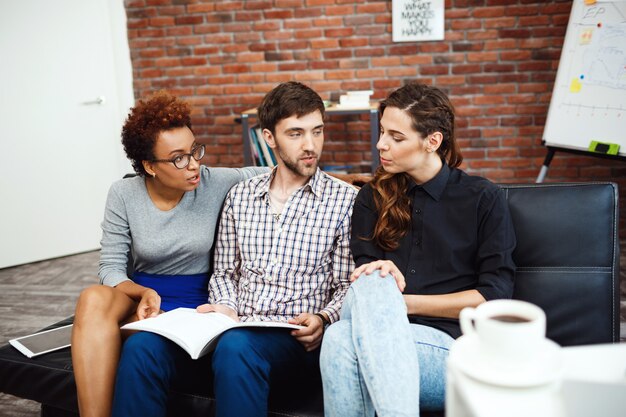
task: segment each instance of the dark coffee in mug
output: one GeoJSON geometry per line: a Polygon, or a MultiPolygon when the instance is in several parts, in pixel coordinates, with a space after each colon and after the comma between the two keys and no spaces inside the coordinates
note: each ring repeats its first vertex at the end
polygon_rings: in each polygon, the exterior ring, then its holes
{"type": "Polygon", "coordinates": [[[515,315],[511,315],[504,314],[500,315],[492,316],[491,319],[507,323],[527,323],[531,321],[527,318],[515,315]]]}

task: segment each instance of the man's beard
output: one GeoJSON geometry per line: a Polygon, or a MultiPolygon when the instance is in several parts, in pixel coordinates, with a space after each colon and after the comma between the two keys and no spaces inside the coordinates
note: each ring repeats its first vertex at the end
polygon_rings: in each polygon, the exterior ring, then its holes
{"type": "Polygon", "coordinates": [[[283,162],[286,168],[298,175],[304,177],[309,177],[315,174],[318,166],[319,160],[318,156],[313,152],[309,152],[299,156],[297,160],[292,160],[282,153],[281,148],[277,146],[276,151],[279,156],[283,162]],[[313,164],[306,166],[300,159],[301,157],[305,157],[307,156],[311,156],[315,157],[315,161],[313,164]]]}

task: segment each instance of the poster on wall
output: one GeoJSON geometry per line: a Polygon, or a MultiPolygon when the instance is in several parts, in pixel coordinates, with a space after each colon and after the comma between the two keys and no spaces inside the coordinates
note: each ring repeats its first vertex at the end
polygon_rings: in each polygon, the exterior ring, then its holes
{"type": "Polygon", "coordinates": [[[392,38],[394,42],[425,41],[440,40],[444,40],[444,0],[392,0],[392,38]]]}

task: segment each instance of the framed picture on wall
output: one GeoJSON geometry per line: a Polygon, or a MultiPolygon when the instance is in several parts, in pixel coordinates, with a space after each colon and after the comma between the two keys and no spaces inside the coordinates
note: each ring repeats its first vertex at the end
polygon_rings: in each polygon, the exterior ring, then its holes
{"type": "Polygon", "coordinates": [[[392,38],[394,42],[425,41],[440,40],[444,40],[444,11],[445,9],[444,0],[392,0],[392,38]]]}

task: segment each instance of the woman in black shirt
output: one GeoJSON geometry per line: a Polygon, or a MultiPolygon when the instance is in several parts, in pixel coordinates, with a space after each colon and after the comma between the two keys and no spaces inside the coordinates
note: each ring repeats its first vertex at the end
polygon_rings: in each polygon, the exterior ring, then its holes
{"type": "Polygon", "coordinates": [[[353,211],[351,248],[357,267],[352,276],[353,283],[344,304],[341,320],[327,330],[323,342],[321,362],[326,416],[401,416],[417,416],[420,409],[443,409],[445,393],[445,365],[449,347],[460,334],[458,316],[463,307],[474,307],[487,300],[512,297],[515,266],[511,257],[515,244],[514,231],[504,194],[496,185],[483,178],[469,175],[458,169],[462,158],[454,133],[455,121],[454,109],[447,96],[440,89],[419,84],[409,84],[393,92],[380,106],[381,132],[378,144],[381,165],[372,181],[359,191],[353,211]]]}

